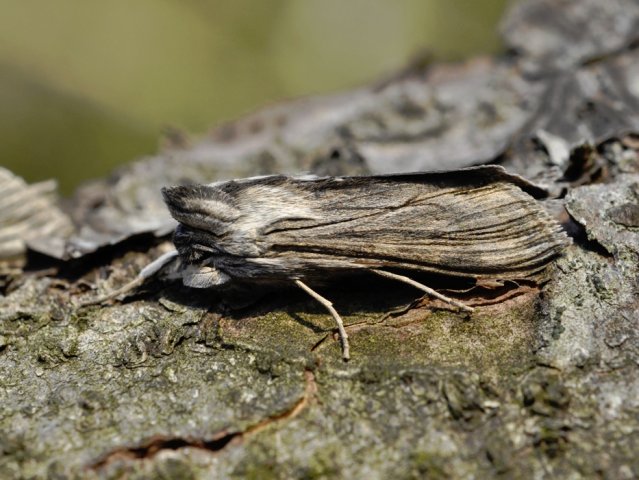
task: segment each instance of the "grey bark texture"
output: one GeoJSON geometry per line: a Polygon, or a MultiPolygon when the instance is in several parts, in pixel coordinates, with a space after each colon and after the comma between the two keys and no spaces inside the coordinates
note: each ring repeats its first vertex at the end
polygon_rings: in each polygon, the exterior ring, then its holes
{"type": "Polygon", "coordinates": [[[509,55],[454,64],[416,64],[378,84],[335,95],[284,103],[223,126],[193,143],[178,136],[163,154],[136,162],[80,189],[64,208],[52,203],[50,186],[30,189],[6,175],[22,196],[0,210],[0,255],[0,350],[0,478],[594,478],[629,479],[639,477],[639,75],[639,5],[635,0],[531,1],[517,2],[507,14],[502,27],[509,55]],[[358,277],[357,285],[341,282],[320,289],[342,313],[351,342],[351,362],[342,362],[332,318],[300,290],[224,292],[192,290],[166,278],[150,282],[126,299],[105,306],[79,307],[80,301],[118,288],[171,246],[168,236],[174,225],[160,199],[160,186],[266,173],[310,171],[333,174],[451,169],[494,162],[541,185],[548,193],[543,203],[565,225],[574,242],[548,270],[548,281],[539,285],[484,286],[454,295],[477,308],[470,317],[429,299],[413,302],[416,291],[380,278],[358,277]],[[53,221],[66,226],[53,235],[40,211],[48,203],[53,221]]]}

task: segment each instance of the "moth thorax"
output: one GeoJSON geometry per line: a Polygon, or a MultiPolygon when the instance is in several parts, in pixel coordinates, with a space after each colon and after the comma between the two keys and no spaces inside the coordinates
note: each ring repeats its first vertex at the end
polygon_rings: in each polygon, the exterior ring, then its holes
{"type": "Polygon", "coordinates": [[[224,223],[229,223],[235,220],[239,217],[240,213],[237,208],[228,202],[223,198],[214,198],[210,199],[201,199],[193,205],[193,211],[196,212],[201,213],[207,216],[212,220],[224,223]]]}

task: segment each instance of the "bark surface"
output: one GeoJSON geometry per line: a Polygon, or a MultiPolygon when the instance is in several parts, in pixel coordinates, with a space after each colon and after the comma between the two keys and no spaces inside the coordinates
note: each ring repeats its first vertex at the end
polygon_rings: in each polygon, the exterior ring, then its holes
{"type": "MultiPolygon", "coordinates": [[[[503,29],[509,56],[477,59],[461,64],[415,65],[376,85],[326,97],[300,100],[272,107],[217,129],[193,144],[178,144],[153,158],[140,160],[78,191],[65,211],[55,207],[56,223],[66,214],[65,229],[56,236],[29,216],[1,215],[0,233],[16,232],[7,244],[13,258],[0,261],[0,478],[629,478],[639,478],[639,238],[639,6],[636,1],[527,1],[516,4],[506,16],[503,29]],[[160,186],[264,173],[308,170],[332,174],[450,169],[488,162],[498,163],[546,188],[549,197],[541,202],[565,225],[574,242],[548,270],[548,281],[539,285],[483,286],[457,296],[477,307],[471,317],[428,299],[411,303],[417,292],[379,278],[360,278],[357,285],[338,283],[321,289],[343,315],[351,341],[351,362],[342,362],[332,318],[301,291],[231,292],[195,291],[168,279],[153,280],[123,301],[104,306],[79,307],[80,300],[113,290],[133,278],[142,267],[171,247],[166,235],[174,227],[158,195],[160,186]]],[[[18,203],[40,205],[45,188],[28,190],[18,203]]]]}

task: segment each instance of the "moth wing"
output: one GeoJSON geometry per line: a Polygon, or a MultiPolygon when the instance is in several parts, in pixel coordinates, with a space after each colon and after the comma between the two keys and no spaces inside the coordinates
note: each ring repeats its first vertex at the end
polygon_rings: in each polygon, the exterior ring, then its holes
{"type": "Polygon", "coordinates": [[[287,218],[269,225],[261,232],[268,248],[264,256],[294,256],[310,267],[316,262],[336,260],[353,268],[394,267],[473,277],[525,278],[534,276],[570,242],[561,228],[534,199],[515,185],[506,181],[492,183],[440,185],[422,181],[417,177],[369,177],[362,179],[326,179],[323,184],[311,183],[297,185],[307,202],[311,197],[315,218],[287,218]]]}

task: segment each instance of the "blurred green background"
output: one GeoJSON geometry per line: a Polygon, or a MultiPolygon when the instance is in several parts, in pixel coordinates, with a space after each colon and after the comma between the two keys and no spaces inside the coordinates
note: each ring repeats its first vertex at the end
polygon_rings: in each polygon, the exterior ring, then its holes
{"type": "Polygon", "coordinates": [[[339,90],[368,82],[401,67],[416,52],[426,50],[439,60],[453,60],[500,50],[496,26],[507,0],[141,0],[131,1],[55,0],[0,0],[0,164],[32,181],[57,177],[64,193],[69,194],[82,180],[107,174],[117,165],[157,151],[162,130],[169,125],[200,134],[221,121],[232,119],[277,99],[339,90]]]}

